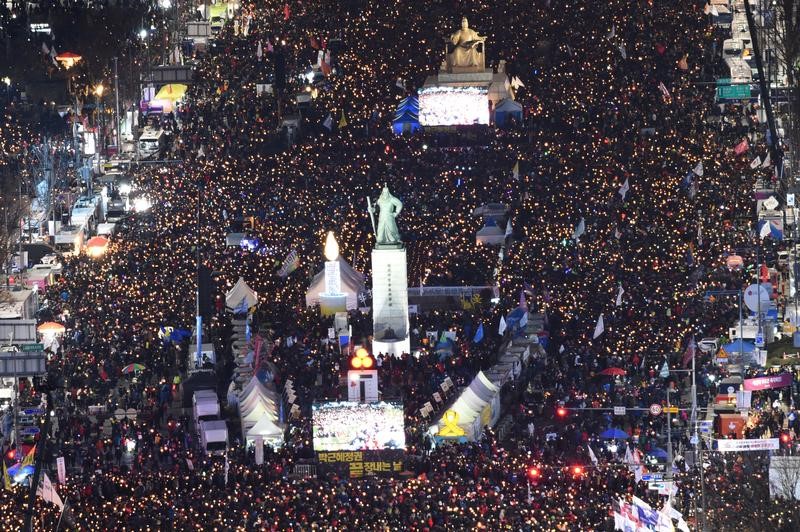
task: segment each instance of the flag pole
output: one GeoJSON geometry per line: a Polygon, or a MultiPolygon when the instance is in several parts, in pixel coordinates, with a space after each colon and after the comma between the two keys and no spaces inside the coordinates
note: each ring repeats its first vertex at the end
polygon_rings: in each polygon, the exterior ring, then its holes
{"type": "Polygon", "coordinates": [[[63,508],[62,509],[54,532],[58,532],[68,503],[68,496],[65,496],[63,508]]]}

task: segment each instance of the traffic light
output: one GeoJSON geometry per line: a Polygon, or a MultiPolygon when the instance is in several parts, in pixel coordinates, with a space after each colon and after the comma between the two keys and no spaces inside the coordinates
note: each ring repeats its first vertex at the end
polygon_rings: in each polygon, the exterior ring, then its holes
{"type": "Polygon", "coordinates": [[[583,475],[584,471],[583,467],[579,465],[575,465],[570,468],[570,470],[574,478],[578,479],[579,478],[583,475]]]}
{"type": "Polygon", "coordinates": [[[537,482],[541,477],[541,472],[537,467],[533,466],[530,466],[527,471],[527,475],[530,481],[535,482],[537,482]]]}
{"type": "Polygon", "coordinates": [[[556,413],[557,417],[562,419],[567,417],[568,413],[568,410],[564,407],[559,407],[556,409],[556,413]]]}
{"type": "Polygon", "coordinates": [[[350,368],[354,370],[367,370],[375,368],[375,359],[370,355],[364,347],[357,349],[355,355],[350,360],[350,368]]]}

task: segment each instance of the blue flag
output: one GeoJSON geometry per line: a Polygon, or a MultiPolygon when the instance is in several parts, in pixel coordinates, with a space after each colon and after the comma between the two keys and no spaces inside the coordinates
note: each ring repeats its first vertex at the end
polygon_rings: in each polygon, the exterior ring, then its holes
{"type": "Polygon", "coordinates": [[[475,343],[480,343],[482,340],[484,336],[483,326],[481,322],[474,336],[473,341],[475,343]]]}

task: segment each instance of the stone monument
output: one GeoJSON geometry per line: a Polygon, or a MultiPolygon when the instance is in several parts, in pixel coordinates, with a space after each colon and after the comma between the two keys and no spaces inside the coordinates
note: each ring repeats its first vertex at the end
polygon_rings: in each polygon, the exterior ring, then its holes
{"type": "Polygon", "coordinates": [[[368,197],[368,208],[376,240],[375,248],[372,252],[372,266],[373,300],[372,304],[373,322],[373,354],[392,354],[399,356],[403,353],[410,353],[407,270],[407,256],[396,222],[396,218],[402,210],[403,205],[401,201],[390,193],[389,188],[385,186],[376,202],[379,209],[378,223],[376,228],[374,219],[375,209],[368,197]]]}

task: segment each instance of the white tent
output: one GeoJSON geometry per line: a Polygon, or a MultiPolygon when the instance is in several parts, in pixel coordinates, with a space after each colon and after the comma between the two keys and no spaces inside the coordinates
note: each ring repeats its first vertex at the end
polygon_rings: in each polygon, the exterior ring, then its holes
{"type": "MultiPolygon", "coordinates": [[[[494,384],[480,371],[468,387],[464,389],[459,397],[450,408],[458,414],[458,426],[464,430],[466,438],[472,441],[480,435],[480,429],[486,425],[493,425],[496,421],[499,414],[499,387],[494,384]]],[[[444,418],[438,420],[439,430],[445,426],[444,418]]]]}
{"type": "Polygon", "coordinates": [[[266,441],[278,439],[282,440],[283,436],[283,430],[267,417],[262,417],[253,427],[248,430],[247,437],[249,439],[259,436],[263,437],[266,441]]]}
{"type": "Polygon", "coordinates": [[[248,309],[256,305],[258,301],[257,293],[248,286],[241,276],[231,290],[227,292],[225,297],[226,307],[230,312],[241,314],[246,313],[248,309]]]}
{"type": "MultiPolygon", "coordinates": [[[[343,257],[339,256],[338,260],[340,264],[342,292],[347,296],[346,307],[349,311],[358,308],[358,294],[365,289],[364,275],[354,269],[343,257]]],[[[315,275],[306,294],[306,305],[310,307],[319,304],[319,294],[325,291],[325,269],[315,275]]]]}
{"type": "Polygon", "coordinates": [[[273,400],[273,403],[277,398],[277,393],[269,388],[261,382],[258,378],[254,376],[249,381],[242,390],[239,395],[241,400],[255,391],[258,391],[260,394],[273,400]]]}
{"type": "Polygon", "coordinates": [[[267,406],[262,403],[258,403],[249,409],[243,409],[240,403],[240,410],[241,418],[243,423],[251,422],[254,423],[258,421],[261,417],[268,416],[273,420],[277,420],[277,414],[269,410],[267,406]]]}

